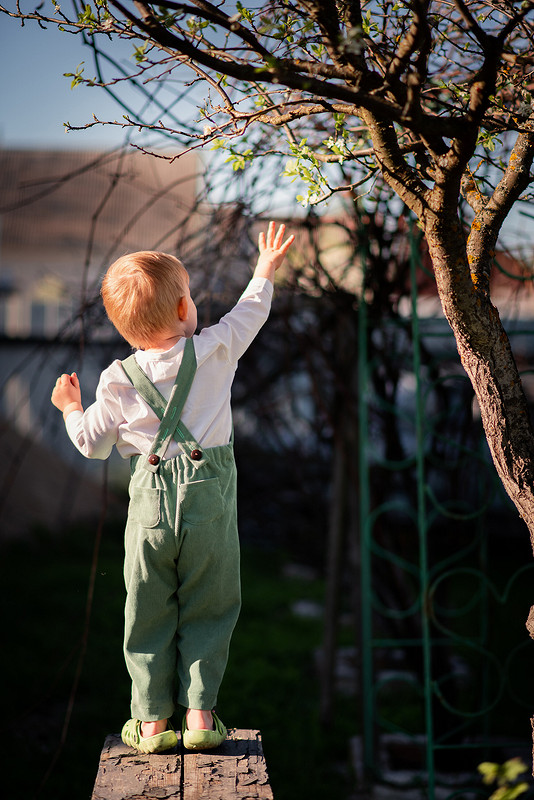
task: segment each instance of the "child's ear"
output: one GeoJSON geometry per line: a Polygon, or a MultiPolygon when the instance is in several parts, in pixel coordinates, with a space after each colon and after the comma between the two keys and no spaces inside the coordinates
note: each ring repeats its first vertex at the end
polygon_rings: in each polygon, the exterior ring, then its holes
{"type": "Polygon", "coordinates": [[[182,296],[178,304],[178,316],[181,321],[185,321],[187,318],[188,310],[188,306],[186,296],[182,296]]]}

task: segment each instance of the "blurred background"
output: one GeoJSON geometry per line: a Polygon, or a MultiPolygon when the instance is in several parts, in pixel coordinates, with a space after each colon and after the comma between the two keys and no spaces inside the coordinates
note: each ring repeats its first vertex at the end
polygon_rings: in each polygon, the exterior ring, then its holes
{"type": "MultiPolygon", "coordinates": [[[[92,118],[115,120],[122,113],[111,95],[82,86],[71,91],[69,77],[85,57],[77,37],[1,20],[2,118],[0,132],[0,517],[6,720],[16,720],[7,741],[6,797],[18,796],[22,769],[26,797],[90,798],[104,736],[119,731],[129,711],[129,681],[122,660],[122,534],[127,504],[127,465],[115,456],[106,463],[85,461],[68,441],[60,413],[49,404],[51,389],[61,371],[78,372],[86,405],[91,401],[101,369],[129,350],[107,322],[99,300],[99,280],[112,260],[128,250],[157,248],[178,254],[190,271],[201,327],[215,322],[238,299],[255,263],[257,233],[271,216],[286,223],[298,238],[277,284],[271,318],[240,364],[233,392],[245,600],[220,698],[219,713],[229,726],[260,729],[275,798],[409,798],[488,797],[476,771],[479,762],[519,757],[530,763],[534,646],[524,627],[532,599],[533,561],[527,532],[500,485],[487,450],[475,400],[438,301],[424,243],[411,219],[381,195],[350,211],[340,203],[320,213],[293,207],[288,192],[268,175],[248,181],[199,150],[171,161],[145,154],[120,127],[97,126],[66,134],[62,122],[83,126],[92,118]]],[[[529,400],[533,401],[534,298],[532,292],[532,218],[513,216],[494,269],[493,294],[510,336],[529,400]]]]}

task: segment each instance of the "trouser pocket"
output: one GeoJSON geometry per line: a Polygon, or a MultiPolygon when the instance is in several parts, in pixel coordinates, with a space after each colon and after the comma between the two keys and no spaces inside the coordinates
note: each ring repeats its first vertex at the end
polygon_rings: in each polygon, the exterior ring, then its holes
{"type": "Polygon", "coordinates": [[[179,495],[182,521],[188,525],[202,525],[213,522],[222,516],[225,508],[225,502],[223,497],[219,478],[214,477],[182,484],[179,488],[179,495]]]}
{"type": "Polygon", "coordinates": [[[128,518],[145,528],[153,528],[159,526],[161,521],[161,510],[162,490],[159,488],[137,487],[132,487],[128,512],[128,518]]]}

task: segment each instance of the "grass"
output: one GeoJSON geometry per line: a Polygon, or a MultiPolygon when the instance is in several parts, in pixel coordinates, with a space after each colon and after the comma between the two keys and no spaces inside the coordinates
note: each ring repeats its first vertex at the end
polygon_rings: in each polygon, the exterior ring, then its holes
{"type": "MultiPolygon", "coordinates": [[[[93,609],[85,657],[80,663],[89,577],[95,530],[78,528],[59,538],[41,530],[32,540],[4,547],[2,558],[1,603],[4,610],[3,634],[4,724],[10,731],[4,742],[3,796],[10,800],[20,796],[22,785],[26,800],[89,800],[105,735],[118,732],[128,715],[130,683],[122,659],[122,623],[124,596],[122,573],[122,525],[110,526],[104,533],[96,575],[93,609]],[[78,664],[83,665],[64,747],[59,746],[78,664]]],[[[357,732],[358,700],[336,699],[335,724],[326,731],[319,720],[319,690],[313,655],[322,640],[321,621],[293,616],[291,605],[298,600],[323,601],[324,582],[283,577],[283,567],[290,557],[282,550],[243,547],[243,610],[233,640],[227,673],[220,694],[218,710],[227,725],[261,730],[270,778],[276,800],[313,800],[326,797],[347,798],[352,790],[348,766],[348,739],[357,732]]],[[[525,572],[500,610],[493,608],[491,630],[505,654],[515,641],[522,641],[515,628],[524,622],[524,599],[528,594],[531,573],[525,572]]],[[[386,697],[384,714],[404,728],[410,718],[418,731],[417,702],[397,690],[393,697],[386,697]]],[[[498,731],[528,740],[528,732],[518,728],[518,715],[506,694],[498,707],[498,731]]],[[[514,691],[530,687],[527,673],[531,660],[518,653],[514,691]]],[[[513,571],[502,555],[498,563],[507,575],[513,571]]],[[[351,644],[348,628],[339,643],[351,644]]],[[[473,771],[478,754],[468,755],[473,771]]],[[[528,726],[528,715],[524,711],[519,718],[528,726]]],[[[520,561],[517,554],[509,555],[515,565],[520,561]]]]}
{"type": "Polygon", "coordinates": [[[272,787],[277,800],[286,798],[343,797],[348,795],[348,777],[345,770],[348,753],[348,738],[355,734],[353,709],[346,703],[338,703],[335,725],[327,732],[322,729],[319,717],[318,686],[312,651],[320,644],[322,631],[320,622],[293,616],[290,609],[291,603],[299,599],[322,600],[323,583],[281,578],[282,557],[278,554],[244,550],[243,569],[244,599],[242,615],[233,641],[228,671],[221,691],[222,711],[234,725],[261,729],[272,787]]]}
{"type": "MultiPolygon", "coordinates": [[[[33,542],[3,548],[2,607],[8,610],[4,624],[4,723],[12,729],[3,753],[9,768],[3,774],[3,793],[7,800],[20,796],[21,785],[28,800],[81,800],[90,798],[105,735],[118,732],[128,715],[130,682],[122,660],[122,621],[124,594],[122,579],[122,529],[112,526],[104,532],[97,572],[89,637],[65,745],[60,749],[61,734],[80,658],[94,530],[70,530],[68,537],[53,538],[42,531],[33,542]]],[[[276,800],[348,796],[351,782],[347,770],[348,739],[354,732],[352,704],[338,703],[335,725],[327,732],[321,728],[318,711],[318,684],[312,656],[321,639],[321,622],[293,616],[290,603],[299,599],[322,600],[322,582],[282,578],[283,554],[243,548],[243,612],[234,637],[227,673],[221,690],[218,709],[227,726],[261,729],[271,782],[276,800]]]]}

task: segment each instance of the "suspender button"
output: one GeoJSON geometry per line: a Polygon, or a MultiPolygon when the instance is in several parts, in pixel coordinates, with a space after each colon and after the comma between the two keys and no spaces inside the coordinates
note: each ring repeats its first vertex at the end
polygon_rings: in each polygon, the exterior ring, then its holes
{"type": "Polygon", "coordinates": [[[160,461],[160,457],[156,454],[155,455],[154,453],[149,455],[147,460],[152,466],[156,466],[160,461]]]}
{"type": "Polygon", "coordinates": [[[197,461],[201,460],[203,456],[202,451],[198,449],[194,449],[191,453],[190,455],[192,460],[197,461]]]}

